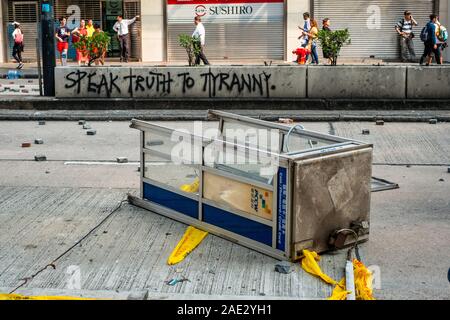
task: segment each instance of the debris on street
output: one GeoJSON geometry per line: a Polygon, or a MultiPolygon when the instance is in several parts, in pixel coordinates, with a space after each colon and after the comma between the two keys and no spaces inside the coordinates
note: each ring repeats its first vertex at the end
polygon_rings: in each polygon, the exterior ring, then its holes
{"type": "Polygon", "coordinates": [[[191,226],[189,226],[186,231],[182,238],[167,260],[167,265],[173,265],[178,263],[185,259],[185,257],[197,247],[201,243],[208,233],[204,231],[198,229],[191,226]]]}
{"type": "Polygon", "coordinates": [[[45,155],[39,154],[34,156],[36,162],[37,161],[46,161],[47,159],[45,155]]]}
{"type": "Polygon", "coordinates": [[[275,264],[275,271],[279,273],[286,274],[288,274],[292,272],[293,271],[291,262],[286,261],[282,261],[275,264]]]}

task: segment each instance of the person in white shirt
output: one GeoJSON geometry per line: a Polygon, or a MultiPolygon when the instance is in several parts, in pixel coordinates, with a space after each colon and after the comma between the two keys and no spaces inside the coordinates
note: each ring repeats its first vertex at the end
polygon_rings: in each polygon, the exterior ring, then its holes
{"type": "Polygon", "coordinates": [[[12,55],[14,58],[18,63],[17,69],[22,69],[24,65],[23,63],[22,56],[22,52],[24,51],[23,38],[23,34],[20,27],[20,23],[16,22],[13,22],[14,28],[14,32],[13,30],[12,36],[14,40],[13,50],[12,55]]]}
{"type": "Polygon", "coordinates": [[[121,56],[120,61],[123,62],[128,62],[129,56],[129,45],[130,41],[129,36],[129,30],[128,26],[134,23],[139,17],[140,16],[137,16],[132,19],[123,19],[123,16],[119,15],[117,18],[117,21],[113,27],[113,30],[117,33],[119,41],[121,56]]]}
{"type": "Polygon", "coordinates": [[[196,26],[196,28],[192,35],[193,38],[197,39],[199,47],[200,47],[200,52],[196,55],[195,64],[198,65],[200,64],[200,60],[202,60],[205,65],[209,65],[209,63],[204,53],[205,39],[205,29],[203,25],[199,16],[195,16],[194,22],[196,26]]]}

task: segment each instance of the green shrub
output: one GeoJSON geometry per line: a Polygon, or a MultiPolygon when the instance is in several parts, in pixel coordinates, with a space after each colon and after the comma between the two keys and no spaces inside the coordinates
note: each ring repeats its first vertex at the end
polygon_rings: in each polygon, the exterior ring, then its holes
{"type": "Polygon", "coordinates": [[[350,34],[347,28],[343,30],[329,31],[324,30],[320,30],[318,34],[318,38],[325,56],[329,57],[332,65],[337,65],[337,59],[340,53],[342,47],[347,44],[351,44],[350,34]]]}
{"type": "Polygon", "coordinates": [[[186,34],[181,34],[178,36],[179,44],[181,47],[185,48],[188,58],[189,67],[190,66],[194,66],[195,64],[195,56],[200,53],[201,50],[200,41],[198,37],[192,37],[186,34]]]}
{"type": "Polygon", "coordinates": [[[88,56],[89,60],[88,64],[89,66],[97,59],[101,58],[107,51],[109,45],[111,41],[111,37],[106,32],[100,31],[102,32],[94,33],[92,37],[84,36],[80,36],[80,40],[78,42],[74,43],[74,47],[82,52],[88,56]]]}

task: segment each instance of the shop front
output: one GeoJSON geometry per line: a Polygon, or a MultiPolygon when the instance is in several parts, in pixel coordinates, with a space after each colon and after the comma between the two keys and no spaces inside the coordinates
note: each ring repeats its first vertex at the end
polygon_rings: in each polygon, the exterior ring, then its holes
{"type": "MultiPolygon", "coordinates": [[[[94,23],[98,23],[102,29],[112,35],[112,40],[107,57],[118,57],[120,53],[117,39],[112,28],[118,15],[122,15],[126,18],[135,16],[140,14],[140,0],[64,0],[54,0],[55,28],[58,24],[59,17],[67,17],[68,28],[73,28],[78,27],[81,19],[92,19],[94,23]]],[[[39,1],[33,0],[8,0],[3,2],[3,11],[5,31],[4,35],[7,53],[5,61],[13,59],[10,54],[13,44],[11,35],[13,30],[12,21],[20,22],[24,35],[25,50],[23,56],[26,61],[36,61],[36,53],[37,37],[39,33],[39,22],[40,18],[39,1]]],[[[131,46],[131,50],[130,54],[132,59],[137,60],[141,60],[141,26],[139,21],[130,26],[131,46]]],[[[69,59],[75,57],[75,50],[72,44],[69,48],[69,59]]]]}
{"type": "Polygon", "coordinates": [[[178,0],[167,0],[166,16],[167,22],[167,56],[169,61],[186,60],[186,51],[179,45],[178,38],[180,34],[192,34],[194,27],[194,17],[199,16],[204,24],[206,31],[206,53],[209,59],[216,60],[226,60],[265,59],[284,60],[285,52],[285,0],[178,0]]]}
{"type": "Polygon", "coordinates": [[[414,28],[415,36],[415,46],[416,54],[419,55],[423,52],[423,45],[420,39],[420,32],[423,27],[429,20],[429,14],[440,11],[435,0],[375,0],[371,1],[361,0],[312,0],[312,11],[315,18],[321,26],[321,22],[325,17],[331,20],[331,29],[343,29],[348,28],[351,36],[351,45],[345,46],[341,53],[342,57],[367,58],[372,57],[380,59],[398,59],[400,55],[400,48],[398,35],[394,29],[395,24],[402,18],[405,10],[411,11],[414,18],[420,25],[414,28]]]}

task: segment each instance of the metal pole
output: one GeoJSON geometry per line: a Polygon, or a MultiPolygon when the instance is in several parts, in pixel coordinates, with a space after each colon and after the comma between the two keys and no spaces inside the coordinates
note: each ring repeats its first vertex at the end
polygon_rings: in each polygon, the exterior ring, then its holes
{"type": "Polygon", "coordinates": [[[42,0],[41,9],[41,29],[42,51],[43,76],[44,84],[44,96],[55,96],[55,77],[54,73],[56,64],[55,53],[55,36],[53,10],[53,0],[42,0]]]}
{"type": "Polygon", "coordinates": [[[38,74],[39,88],[40,96],[43,96],[42,77],[41,61],[40,44],[40,37],[38,34],[38,38],[36,40],[37,61],[38,74]]]}

